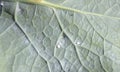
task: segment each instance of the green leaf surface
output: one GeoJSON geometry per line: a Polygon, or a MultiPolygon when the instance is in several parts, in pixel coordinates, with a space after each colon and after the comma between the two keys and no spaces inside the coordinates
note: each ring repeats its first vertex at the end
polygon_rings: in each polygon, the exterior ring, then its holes
{"type": "Polygon", "coordinates": [[[0,72],[119,72],[120,70],[120,15],[120,5],[119,7],[120,1],[118,0],[2,0],[0,4],[1,4],[0,9],[0,72]]]}

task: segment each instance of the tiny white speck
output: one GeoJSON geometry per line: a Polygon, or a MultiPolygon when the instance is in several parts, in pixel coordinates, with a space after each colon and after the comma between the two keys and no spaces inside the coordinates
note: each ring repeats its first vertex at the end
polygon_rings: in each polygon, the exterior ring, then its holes
{"type": "Polygon", "coordinates": [[[3,6],[4,4],[2,1],[0,4],[1,5],[3,6]]]}
{"type": "Polygon", "coordinates": [[[58,48],[62,47],[58,44],[57,47],[58,48]]]}
{"type": "Polygon", "coordinates": [[[80,45],[80,42],[75,43],[78,45],[80,45]]]}

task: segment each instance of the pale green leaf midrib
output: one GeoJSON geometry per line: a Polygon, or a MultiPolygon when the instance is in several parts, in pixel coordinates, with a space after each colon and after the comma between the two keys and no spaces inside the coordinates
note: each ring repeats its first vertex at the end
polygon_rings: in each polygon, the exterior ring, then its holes
{"type": "Polygon", "coordinates": [[[118,17],[106,15],[102,14],[96,13],[91,12],[83,11],[76,9],[72,8],[59,5],[45,1],[41,1],[43,2],[37,3],[39,4],[50,7],[55,8],[62,9],[75,12],[86,15],[90,15],[102,17],[106,17],[107,18],[120,20],[120,18],[118,17]]]}
{"type": "MultiPolygon", "coordinates": [[[[39,2],[32,2],[32,3],[34,3],[34,4],[39,4],[44,6],[47,6],[52,8],[63,9],[64,10],[72,11],[77,13],[84,14],[84,15],[93,15],[93,16],[105,17],[105,18],[110,18],[110,19],[117,19],[117,20],[120,20],[120,17],[110,16],[109,15],[104,15],[104,14],[95,13],[95,12],[80,11],[82,10],[74,9],[74,8],[67,7],[49,2],[48,1],[44,1],[44,0],[39,2]]],[[[29,3],[29,1],[23,1],[21,0],[20,2],[28,2],[29,3]]],[[[31,3],[31,2],[30,3],[31,3]]]]}

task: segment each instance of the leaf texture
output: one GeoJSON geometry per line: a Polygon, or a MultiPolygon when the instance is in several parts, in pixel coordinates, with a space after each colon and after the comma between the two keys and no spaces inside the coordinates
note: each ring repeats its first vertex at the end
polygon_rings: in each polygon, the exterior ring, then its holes
{"type": "Polygon", "coordinates": [[[40,2],[36,0],[35,1],[37,2],[31,2],[34,0],[25,0],[27,1],[19,0],[3,0],[1,6],[0,13],[1,11],[0,18],[0,72],[119,72],[120,68],[120,28],[119,30],[120,26],[119,0],[45,0],[40,2]]]}

